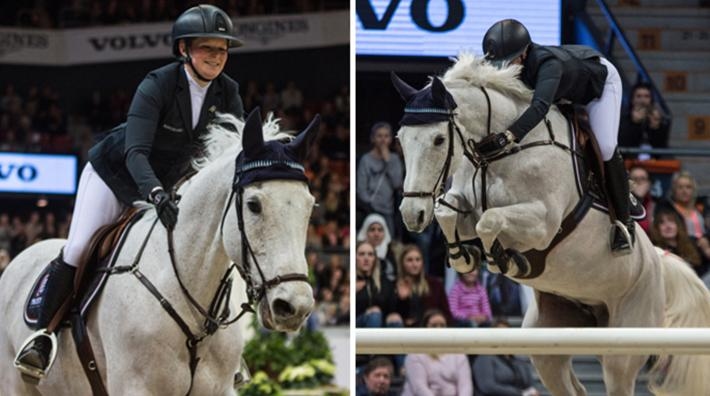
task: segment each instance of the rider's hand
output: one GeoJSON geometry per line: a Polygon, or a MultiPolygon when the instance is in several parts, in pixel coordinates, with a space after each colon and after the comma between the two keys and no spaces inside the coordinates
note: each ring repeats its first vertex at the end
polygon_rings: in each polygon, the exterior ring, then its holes
{"type": "Polygon", "coordinates": [[[486,159],[489,159],[509,150],[511,146],[515,144],[515,137],[513,133],[509,131],[504,131],[506,132],[497,133],[486,136],[480,142],[476,144],[477,151],[486,159]]]}
{"type": "Polygon", "coordinates": [[[177,204],[171,200],[170,195],[161,188],[156,188],[151,193],[149,199],[155,205],[159,217],[163,225],[169,230],[173,230],[177,222],[178,211],[179,211],[177,204]]]}

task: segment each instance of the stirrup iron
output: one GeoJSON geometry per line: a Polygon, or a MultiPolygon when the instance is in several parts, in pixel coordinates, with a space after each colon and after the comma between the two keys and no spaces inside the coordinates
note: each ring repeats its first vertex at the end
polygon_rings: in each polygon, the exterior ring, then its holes
{"type": "Polygon", "coordinates": [[[24,381],[30,383],[37,385],[46,375],[53,365],[57,355],[58,347],[57,337],[55,333],[47,333],[46,328],[45,329],[41,329],[32,334],[24,341],[15,358],[14,365],[20,372],[24,381]],[[21,361],[20,358],[32,342],[40,337],[45,337],[49,339],[51,346],[51,351],[47,367],[43,369],[26,363],[21,361]]]}

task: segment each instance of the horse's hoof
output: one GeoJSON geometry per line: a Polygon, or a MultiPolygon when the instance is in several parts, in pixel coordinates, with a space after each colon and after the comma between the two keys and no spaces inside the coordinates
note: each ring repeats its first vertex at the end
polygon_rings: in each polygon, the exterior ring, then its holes
{"type": "Polygon", "coordinates": [[[481,250],[475,245],[461,243],[463,244],[458,245],[460,251],[452,255],[450,252],[449,263],[452,268],[459,273],[463,274],[471,272],[480,267],[482,254],[481,250]]]}
{"type": "Polygon", "coordinates": [[[512,262],[513,266],[515,266],[518,270],[514,277],[525,277],[531,273],[531,266],[527,258],[518,251],[514,249],[510,248],[505,250],[512,262]]]}

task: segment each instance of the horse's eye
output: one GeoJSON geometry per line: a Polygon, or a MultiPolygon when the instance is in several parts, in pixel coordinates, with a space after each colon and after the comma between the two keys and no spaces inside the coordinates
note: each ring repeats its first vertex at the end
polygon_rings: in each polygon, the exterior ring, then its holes
{"type": "Polygon", "coordinates": [[[440,135],[437,135],[434,141],[434,145],[437,146],[438,146],[444,143],[445,140],[444,136],[440,135]]]}
{"type": "Polygon", "coordinates": [[[260,202],[256,200],[252,200],[247,202],[247,206],[250,211],[256,214],[257,214],[261,213],[262,209],[260,202]]]}

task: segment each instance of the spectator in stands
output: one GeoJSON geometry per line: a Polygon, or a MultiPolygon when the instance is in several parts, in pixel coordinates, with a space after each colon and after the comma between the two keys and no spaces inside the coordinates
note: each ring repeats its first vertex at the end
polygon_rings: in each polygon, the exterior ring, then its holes
{"type": "Polygon", "coordinates": [[[492,319],[492,313],[485,287],[482,284],[478,269],[465,274],[459,274],[453,286],[449,292],[448,300],[452,316],[459,326],[486,327],[490,326],[492,319]]]}
{"type": "Polygon", "coordinates": [[[637,221],[644,231],[648,234],[651,224],[653,220],[656,203],[651,194],[651,186],[652,184],[650,176],[647,170],[643,167],[638,165],[630,168],[629,173],[629,177],[632,182],[631,191],[642,203],[646,211],[646,218],[637,221]]]}
{"type": "MultiPolygon", "coordinates": [[[[516,357],[512,355],[480,355],[475,357],[472,369],[476,396],[538,396],[541,394],[533,387],[533,378],[531,366],[529,362],[516,357]]],[[[495,327],[505,328],[509,327],[508,323],[503,320],[495,323],[495,327]]]]}
{"type": "Polygon", "coordinates": [[[393,313],[394,290],[393,285],[386,277],[382,276],[379,263],[373,246],[365,240],[357,243],[356,250],[356,327],[382,327],[383,323],[403,322],[397,313],[393,313]]]}
{"type": "Polygon", "coordinates": [[[395,286],[395,311],[401,316],[406,327],[413,327],[422,326],[424,312],[430,309],[439,309],[445,316],[448,321],[452,321],[448,302],[442,281],[436,277],[425,275],[423,267],[423,259],[421,251],[416,245],[406,245],[399,256],[397,280],[395,286]]]}
{"type": "Polygon", "coordinates": [[[378,122],[371,128],[370,139],[373,148],[360,159],[357,167],[356,186],[356,194],[358,210],[363,217],[370,213],[379,213],[386,219],[388,228],[391,235],[395,235],[395,194],[402,187],[403,179],[403,171],[400,156],[389,149],[392,142],[392,128],[387,122],[378,122]]]}
{"type": "Polygon", "coordinates": [[[386,221],[381,215],[372,213],[366,217],[357,235],[357,241],[366,241],[375,247],[376,253],[380,264],[381,272],[389,281],[394,282],[397,278],[397,273],[398,269],[394,253],[392,248],[395,243],[392,240],[389,230],[386,225],[386,221]]]}
{"type": "Polygon", "coordinates": [[[25,224],[19,216],[13,216],[12,221],[11,244],[11,248],[10,253],[11,257],[14,257],[27,247],[28,240],[27,235],[25,231],[25,224]]]}
{"type": "Polygon", "coordinates": [[[524,314],[523,310],[523,303],[521,300],[521,285],[501,274],[487,272],[484,281],[489,298],[490,304],[494,317],[501,316],[507,317],[512,316],[521,316],[524,314]]]}
{"type": "Polygon", "coordinates": [[[300,89],[299,90],[294,81],[289,81],[286,86],[281,93],[281,105],[284,110],[300,110],[303,105],[303,95],[300,89]]]}
{"type": "MultiPolygon", "coordinates": [[[[150,72],[139,86],[131,104],[126,123],[115,128],[109,135],[89,151],[90,162],[84,168],[79,184],[75,215],[73,219],[68,240],[61,252],[49,265],[45,277],[36,284],[44,285],[38,298],[33,298],[28,309],[38,328],[46,328],[51,319],[70,294],[76,268],[91,238],[100,227],[115,222],[125,208],[137,200],[146,200],[154,204],[162,225],[167,229],[173,229],[177,224],[178,206],[167,191],[191,169],[190,162],[199,147],[200,138],[206,134],[206,126],[212,113],[202,109],[204,104],[211,104],[216,111],[229,113],[241,118],[243,109],[237,82],[222,73],[228,58],[228,48],[241,45],[241,41],[235,36],[231,17],[215,6],[203,5],[186,10],[176,21],[173,27],[173,54],[178,61],[150,72]],[[187,117],[179,109],[189,109],[187,117]]],[[[18,362],[44,373],[48,368],[53,348],[47,337],[39,336],[18,353],[18,362]]],[[[44,106],[40,102],[40,113],[44,107],[49,109],[51,102],[44,106]]]]}
{"type": "MultiPolygon", "coordinates": [[[[405,367],[406,377],[402,396],[446,396],[473,395],[473,385],[470,364],[465,354],[408,354],[405,360],[405,367]]],[[[428,310],[424,316],[424,325],[428,328],[438,328],[447,327],[447,322],[443,312],[436,310],[428,310]]],[[[432,330],[431,335],[436,338],[436,330],[432,330]]]]}
{"type": "Polygon", "coordinates": [[[691,174],[686,171],[682,171],[674,175],[671,187],[671,202],[676,211],[681,215],[685,222],[688,234],[692,238],[696,240],[700,239],[706,233],[703,215],[695,208],[695,202],[697,191],[697,183],[691,174]]]}
{"type": "Polygon", "coordinates": [[[0,277],[4,271],[9,264],[11,260],[11,258],[8,250],[4,248],[0,248],[0,277]]]}
{"type": "Polygon", "coordinates": [[[695,244],[688,235],[684,222],[677,212],[668,207],[660,207],[656,213],[650,233],[651,240],[656,246],[669,251],[679,256],[689,263],[694,268],[698,268],[701,264],[701,259],[695,244]]]}
{"type": "Polygon", "coordinates": [[[271,81],[267,82],[265,91],[262,97],[263,112],[266,113],[274,111],[279,107],[280,103],[280,97],[276,90],[275,83],[271,81]]]}
{"type": "Polygon", "coordinates": [[[262,106],[262,96],[259,91],[259,87],[256,81],[251,80],[247,82],[246,87],[244,94],[244,107],[247,109],[252,109],[258,106],[262,106]]]}
{"type": "MultiPolygon", "coordinates": [[[[650,84],[644,82],[640,82],[631,89],[629,104],[629,109],[621,116],[618,140],[618,145],[622,147],[663,148],[667,149],[670,129],[670,119],[664,116],[655,104],[652,93],[652,88],[650,84]]],[[[639,158],[646,159],[650,156],[642,154],[639,158]]]]}
{"type": "Polygon", "coordinates": [[[6,213],[0,213],[0,249],[3,249],[9,252],[11,250],[12,232],[12,227],[10,221],[10,216],[6,213]]]}
{"type": "Polygon", "coordinates": [[[367,363],[363,371],[361,379],[357,381],[356,392],[356,396],[394,396],[395,394],[390,389],[391,380],[394,370],[393,363],[386,357],[379,356],[374,358],[367,363]]]}

